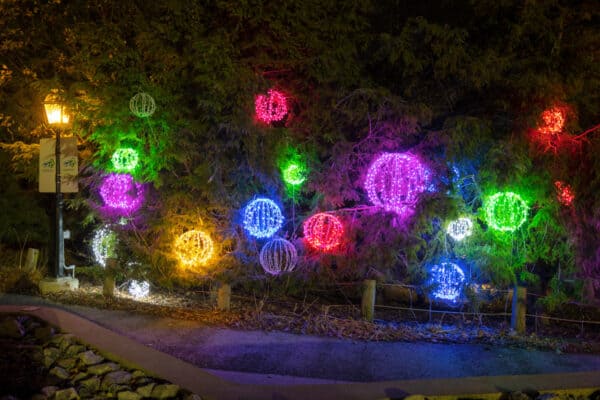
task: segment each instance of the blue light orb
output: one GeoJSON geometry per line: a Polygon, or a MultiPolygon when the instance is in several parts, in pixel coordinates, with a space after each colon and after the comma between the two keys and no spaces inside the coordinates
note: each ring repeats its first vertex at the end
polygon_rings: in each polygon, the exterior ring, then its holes
{"type": "Polygon", "coordinates": [[[249,203],[244,209],[243,222],[244,227],[250,235],[259,238],[268,238],[272,236],[282,227],[284,220],[282,213],[278,205],[273,201],[267,198],[257,198],[249,203]]]}
{"type": "Polygon", "coordinates": [[[437,300],[450,302],[453,303],[457,302],[460,297],[463,286],[465,282],[465,275],[462,269],[456,264],[452,262],[442,262],[433,266],[430,271],[430,279],[429,283],[434,287],[431,297],[437,300]]]}

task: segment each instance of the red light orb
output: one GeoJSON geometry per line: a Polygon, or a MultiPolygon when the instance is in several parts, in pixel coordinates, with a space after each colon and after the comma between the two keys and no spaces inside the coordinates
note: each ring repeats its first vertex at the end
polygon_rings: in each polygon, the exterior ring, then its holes
{"type": "Polygon", "coordinates": [[[319,213],[312,216],[304,222],[303,228],[304,236],[307,242],[313,249],[328,252],[335,250],[340,245],[344,230],[343,224],[341,222],[337,217],[326,213],[319,213]]]}
{"type": "Polygon", "coordinates": [[[549,109],[542,112],[541,117],[543,124],[538,127],[538,131],[543,134],[557,134],[562,132],[564,128],[566,117],[566,110],[562,107],[554,106],[549,109]]]}
{"type": "Polygon", "coordinates": [[[557,192],[557,199],[559,203],[565,206],[571,206],[575,198],[575,195],[573,191],[571,186],[561,181],[556,181],[554,184],[556,188],[557,192]]]}
{"type": "Polygon", "coordinates": [[[267,93],[267,95],[257,95],[255,98],[255,110],[257,119],[268,124],[283,120],[288,112],[288,108],[286,96],[283,93],[273,89],[270,89],[267,93]]]}

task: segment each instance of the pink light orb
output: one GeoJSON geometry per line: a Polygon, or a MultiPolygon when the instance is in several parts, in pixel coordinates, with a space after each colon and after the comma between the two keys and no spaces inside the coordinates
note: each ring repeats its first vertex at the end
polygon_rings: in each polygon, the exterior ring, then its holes
{"type": "Polygon", "coordinates": [[[274,122],[283,120],[288,112],[288,108],[286,96],[283,93],[273,89],[271,89],[267,92],[267,96],[262,94],[255,97],[255,110],[257,119],[268,124],[274,122]]]}
{"type": "Polygon", "coordinates": [[[422,192],[426,191],[429,185],[431,173],[416,155],[409,153],[384,153],[377,157],[369,168],[364,185],[371,203],[386,210],[395,212],[401,216],[410,216],[422,192]]]}
{"type": "Polygon", "coordinates": [[[128,174],[119,174],[113,173],[105,176],[101,186],[99,192],[106,206],[113,211],[123,214],[130,214],[138,210],[142,205],[144,198],[144,188],[142,184],[135,182],[132,176],[128,174]]]}
{"type": "Polygon", "coordinates": [[[554,182],[557,193],[557,199],[559,203],[565,206],[571,206],[575,198],[575,194],[570,184],[560,181],[554,182]]]}
{"type": "Polygon", "coordinates": [[[312,216],[304,222],[303,228],[304,236],[307,242],[313,249],[327,252],[332,251],[340,245],[344,230],[342,222],[336,217],[330,214],[324,213],[319,213],[312,216]]]}

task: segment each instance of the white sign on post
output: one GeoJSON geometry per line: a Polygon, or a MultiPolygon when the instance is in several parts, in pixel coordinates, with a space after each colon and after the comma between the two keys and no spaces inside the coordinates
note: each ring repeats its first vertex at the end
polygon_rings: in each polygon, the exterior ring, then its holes
{"type": "MultiPolygon", "coordinates": [[[[61,147],[60,154],[61,166],[60,170],[61,176],[61,193],[71,193],[78,192],[78,180],[77,182],[78,168],[77,140],[75,137],[61,138],[61,147]]],[[[56,188],[55,172],[56,160],[55,150],[56,144],[56,139],[40,139],[40,146],[39,169],[39,191],[43,193],[56,193],[56,188]]]]}

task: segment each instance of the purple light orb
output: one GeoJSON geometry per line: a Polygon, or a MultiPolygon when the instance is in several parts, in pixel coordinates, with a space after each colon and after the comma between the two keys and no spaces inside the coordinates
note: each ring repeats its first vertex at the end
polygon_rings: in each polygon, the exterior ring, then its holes
{"type": "Polygon", "coordinates": [[[123,215],[128,215],[138,210],[142,205],[144,198],[144,188],[142,184],[135,182],[132,176],[128,174],[120,174],[112,173],[105,176],[100,188],[99,192],[106,206],[111,211],[123,215]]]}
{"type": "Polygon", "coordinates": [[[365,189],[372,204],[388,211],[392,211],[403,217],[411,215],[421,193],[427,190],[429,186],[431,175],[430,171],[424,165],[418,156],[410,153],[383,153],[374,160],[369,168],[364,184],[365,189]]]}

